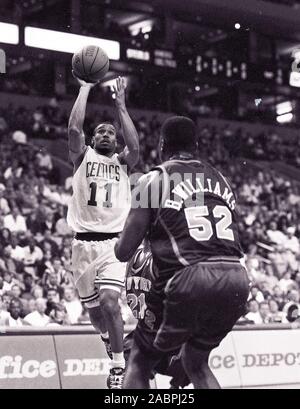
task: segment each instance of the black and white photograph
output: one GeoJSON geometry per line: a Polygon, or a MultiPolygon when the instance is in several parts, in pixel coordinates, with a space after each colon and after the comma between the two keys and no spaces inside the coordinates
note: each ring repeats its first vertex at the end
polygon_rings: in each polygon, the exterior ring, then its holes
{"type": "Polygon", "coordinates": [[[103,403],[125,406],[199,404],[197,389],[300,389],[300,0],[0,0],[0,390],[102,389],[103,403]]]}

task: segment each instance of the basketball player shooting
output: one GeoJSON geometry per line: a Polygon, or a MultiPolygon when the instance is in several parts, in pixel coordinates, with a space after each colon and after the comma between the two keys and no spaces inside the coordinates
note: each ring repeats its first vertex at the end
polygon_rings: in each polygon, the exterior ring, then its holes
{"type": "Polygon", "coordinates": [[[121,389],[125,365],[123,349],[123,323],[118,302],[125,278],[126,264],[118,261],[114,254],[114,246],[123,227],[130,207],[130,187],[127,169],[131,169],[138,162],[139,152],[138,135],[134,125],[127,111],[125,101],[125,78],[118,77],[114,88],[115,96],[115,102],[126,147],[120,154],[116,154],[116,129],[111,123],[101,123],[96,127],[92,136],[91,146],[85,145],[85,136],[83,128],[88,98],[91,88],[95,85],[78,79],[80,86],[79,94],[70,115],[68,130],[69,154],[74,166],[73,179],[73,195],[68,209],[67,222],[76,234],[72,244],[72,263],[74,280],[82,303],[88,308],[90,319],[96,331],[100,333],[108,354],[112,360],[110,374],[110,388],[121,389]]]}

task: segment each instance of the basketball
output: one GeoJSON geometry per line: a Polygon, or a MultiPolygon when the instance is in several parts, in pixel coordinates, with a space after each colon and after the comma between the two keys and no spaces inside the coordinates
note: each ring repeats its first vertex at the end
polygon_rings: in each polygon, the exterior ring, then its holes
{"type": "Polygon", "coordinates": [[[72,66],[75,76],[87,82],[96,82],[100,80],[104,77],[107,72],[109,68],[109,59],[105,51],[101,48],[93,45],[89,45],[84,47],[73,55],[72,62],[72,66]]]}

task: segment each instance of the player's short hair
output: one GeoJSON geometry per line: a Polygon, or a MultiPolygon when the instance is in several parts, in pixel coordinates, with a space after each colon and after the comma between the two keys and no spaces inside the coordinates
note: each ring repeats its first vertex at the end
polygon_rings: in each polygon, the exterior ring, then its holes
{"type": "Polygon", "coordinates": [[[167,119],[163,124],[161,130],[161,136],[160,143],[161,149],[163,153],[168,153],[172,154],[180,151],[184,151],[195,152],[197,149],[197,142],[196,127],[194,122],[189,118],[182,116],[174,116],[167,119]]]}
{"type": "Polygon", "coordinates": [[[94,129],[93,132],[93,136],[94,136],[98,128],[103,125],[108,125],[112,126],[115,130],[116,133],[116,129],[115,127],[111,122],[105,121],[104,122],[100,122],[94,129]]]}

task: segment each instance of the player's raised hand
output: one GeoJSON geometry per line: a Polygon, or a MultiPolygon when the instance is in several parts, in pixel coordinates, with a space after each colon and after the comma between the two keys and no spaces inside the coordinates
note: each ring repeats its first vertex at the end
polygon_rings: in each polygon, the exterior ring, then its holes
{"type": "Polygon", "coordinates": [[[126,87],[125,78],[120,76],[116,79],[116,83],[113,87],[113,88],[115,95],[115,99],[117,107],[124,106],[125,106],[125,91],[126,87]]]}
{"type": "Polygon", "coordinates": [[[73,69],[72,71],[73,77],[76,78],[76,79],[81,87],[87,87],[91,88],[95,86],[97,83],[98,82],[92,83],[84,81],[86,80],[81,79],[78,77],[76,75],[73,69]]]}

